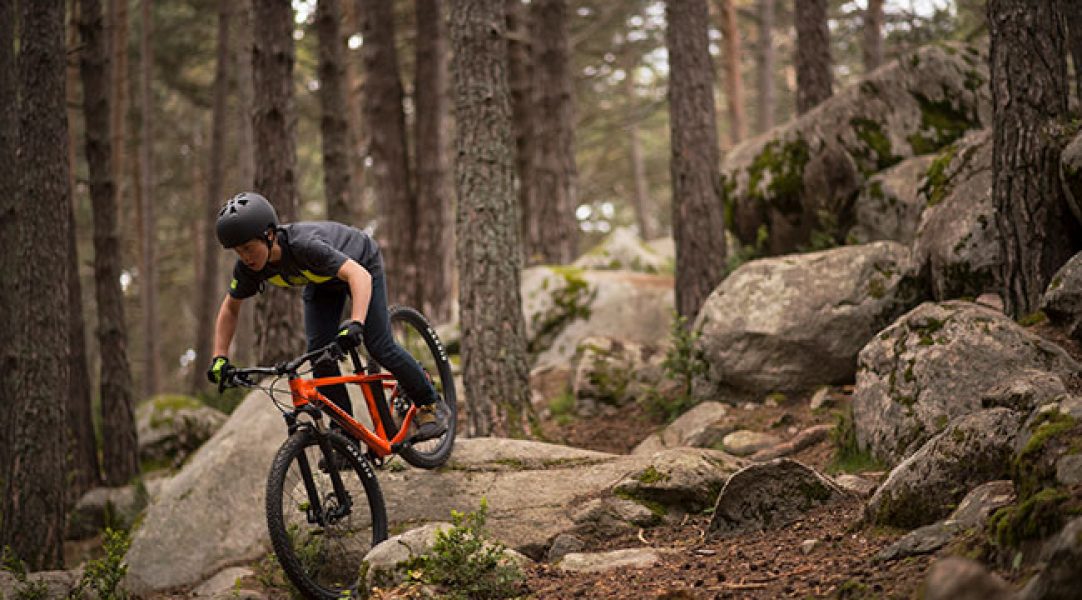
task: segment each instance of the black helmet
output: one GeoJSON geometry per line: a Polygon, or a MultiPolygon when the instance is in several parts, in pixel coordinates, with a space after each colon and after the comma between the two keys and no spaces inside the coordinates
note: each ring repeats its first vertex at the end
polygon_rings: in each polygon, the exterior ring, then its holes
{"type": "Polygon", "coordinates": [[[216,228],[217,237],[222,246],[228,249],[241,245],[250,240],[263,237],[267,230],[278,226],[278,218],[275,210],[266,198],[254,192],[241,192],[229,200],[218,213],[216,228]]]}

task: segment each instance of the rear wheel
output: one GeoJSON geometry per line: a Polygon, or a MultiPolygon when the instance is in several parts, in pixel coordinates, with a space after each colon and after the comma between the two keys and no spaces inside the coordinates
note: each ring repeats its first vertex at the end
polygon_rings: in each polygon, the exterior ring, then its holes
{"type": "MultiPolygon", "coordinates": [[[[452,369],[446,353],[434,330],[421,313],[414,309],[402,306],[395,306],[390,309],[390,324],[395,341],[415,358],[436,390],[438,397],[436,407],[437,417],[447,425],[447,431],[438,438],[417,443],[399,453],[412,466],[428,469],[439,467],[447,461],[453,449],[456,432],[457,404],[452,369]]],[[[408,410],[412,403],[400,385],[388,400],[391,408],[392,424],[388,426],[391,438],[397,433],[408,410]]]]}
{"type": "Polygon", "coordinates": [[[335,493],[330,476],[318,467],[323,454],[315,433],[305,427],[291,435],[277,453],[268,478],[266,504],[269,531],[275,554],[288,578],[306,597],[328,599],[360,596],[359,591],[364,589],[363,559],[372,547],[388,537],[384,501],[372,467],[353,445],[338,433],[328,433],[328,440],[335,453],[345,457],[347,465],[339,473],[348,496],[342,499],[335,493]],[[303,473],[307,470],[310,474],[310,492],[303,473]]]}

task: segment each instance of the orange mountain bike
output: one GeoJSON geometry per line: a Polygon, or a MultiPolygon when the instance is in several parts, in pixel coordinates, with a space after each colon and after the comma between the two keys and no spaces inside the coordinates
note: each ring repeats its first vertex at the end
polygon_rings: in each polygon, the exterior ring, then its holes
{"type": "Polygon", "coordinates": [[[417,359],[439,394],[437,416],[447,424],[447,431],[437,439],[414,442],[410,428],[416,409],[392,376],[354,350],[349,352],[354,374],[313,379],[302,378],[319,362],[344,360],[346,354],[334,343],[272,367],[239,368],[226,375],[226,384],[260,389],[268,393],[285,418],[289,434],[273,461],[266,488],[266,510],[269,532],[276,557],[291,582],[308,598],[358,597],[364,584],[363,559],[369,550],[388,536],[385,503],[372,465],[380,467],[394,453],[416,467],[430,469],[441,465],[449,458],[454,444],[457,413],[453,374],[443,346],[424,316],[408,307],[391,307],[390,320],[395,340],[417,359]],[[371,421],[371,429],[319,393],[319,388],[339,384],[358,384],[371,421]],[[287,392],[274,385],[284,377],[288,380],[291,406],[279,401],[275,394],[287,392]],[[275,377],[268,386],[254,381],[257,376],[275,377]],[[327,415],[337,428],[325,426],[323,417],[327,415]]]}

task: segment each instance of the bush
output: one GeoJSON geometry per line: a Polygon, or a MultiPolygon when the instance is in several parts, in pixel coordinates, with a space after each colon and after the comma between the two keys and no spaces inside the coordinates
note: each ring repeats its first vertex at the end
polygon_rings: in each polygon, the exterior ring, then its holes
{"type": "Polygon", "coordinates": [[[48,587],[43,581],[29,582],[25,563],[15,555],[10,546],[5,546],[0,561],[0,569],[13,573],[18,583],[14,593],[14,600],[43,600],[48,597],[48,587]]]}
{"type": "Polygon", "coordinates": [[[438,532],[434,546],[430,552],[416,559],[408,568],[408,575],[412,581],[437,586],[443,590],[443,597],[462,600],[505,598],[519,596],[524,576],[519,567],[505,556],[503,546],[487,540],[483,530],[487,515],[487,501],[482,497],[480,510],[465,514],[452,510],[452,528],[438,532]]]}
{"type": "Polygon", "coordinates": [[[72,592],[69,597],[74,598],[81,598],[86,597],[88,591],[93,590],[97,598],[115,600],[123,600],[129,597],[120,586],[127,572],[128,566],[123,560],[130,546],[130,539],[128,534],[124,529],[116,530],[107,527],[103,533],[103,545],[105,552],[105,557],[87,562],[83,576],[78,585],[72,592]]]}
{"type": "Polygon", "coordinates": [[[692,331],[688,324],[686,317],[674,314],[671,330],[671,344],[662,363],[665,378],[677,382],[677,390],[674,395],[664,396],[655,389],[648,392],[644,400],[645,408],[655,415],[671,421],[692,407],[697,402],[691,397],[692,385],[695,377],[705,374],[707,370],[707,364],[701,351],[695,346],[702,333],[698,331],[692,331]]]}

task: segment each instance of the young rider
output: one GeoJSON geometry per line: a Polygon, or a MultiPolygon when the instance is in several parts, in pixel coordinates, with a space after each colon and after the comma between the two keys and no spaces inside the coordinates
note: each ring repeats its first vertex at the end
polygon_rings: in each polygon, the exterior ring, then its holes
{"type": "MultiPolygon", "coordinates": [[[[224,248],[234,250],[238,256],[229,288],[218,313],[215,330],[214,355],[207,373],[210,382],[219,383],[232,368],[226,355],[235,332],[242,300],[264,290],[265,281],[280,287],[303,286],[304,320],[308,350],[314,350],[335,341],[345,350],[364,344],[371,356],[394,375],[417,406],[415,440],[431,439],[444,434],[447,426],[436,417],[437,394],[418,363],[394,341],[390,327],[381,252],[375,240],[360,230],[335,222],[302,222],[280,225],[274,208],[262,195],[243,191],[229,200],[219,212],[216,227],[217,238],[224,248]],[[352,298],[349,318],[340,324],[347,297],[352,298]]],[[[337,405],[352,414],[350,399],[344,384],[322,388],[322,392],[337,405]]],[[[320,363],[313,368],[313,377],[338,376],[340,372],[336,364],[320,363]]]]}

